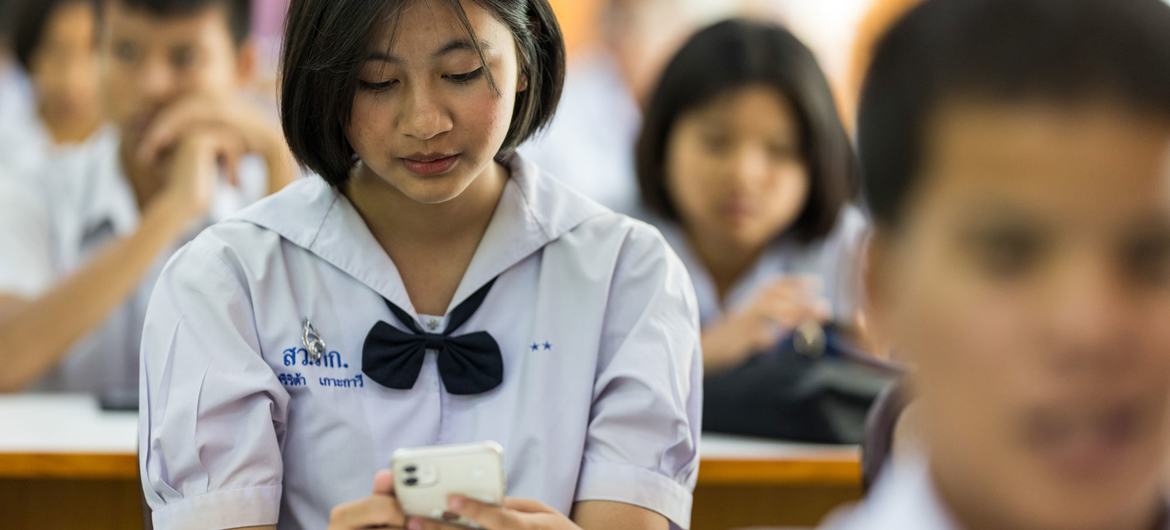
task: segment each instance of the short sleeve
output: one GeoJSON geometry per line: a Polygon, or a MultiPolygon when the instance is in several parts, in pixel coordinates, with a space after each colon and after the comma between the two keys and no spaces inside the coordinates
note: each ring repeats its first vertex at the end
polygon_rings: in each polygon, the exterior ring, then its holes
{"type": "Polygon", "coordinates": [[[619,257],[606,314],[590,419],[576,501],[603,500],[637,505],[664,515],[677,527],[689,528],[692,497],[698,470],[702,371],[697,308],[693,288],[682,264],[655,230],[639,222],[628,238],[619,257]]]}
{"type": "Polygon", "coordinates": [[[24,297],[35,297],[48,288],[53,281],[56,271],[52,248],[53,242],[50,210],[45,197],[33,183],[26,180],[26,175],[0,176],[0,294],[24,297]]]}
{"type": "Polygon", "coordinates": [[[217,529],[277,524],[279,512],[283,471],[281,448],[289,397],[261,356],[252,306],[240,268],[231,266],[221,243],[206,232],[177,253],[163,271],[151,299],[144,327],[140,373],[139,464],[145,496],[152,512],[155,529],[217,529]]]}

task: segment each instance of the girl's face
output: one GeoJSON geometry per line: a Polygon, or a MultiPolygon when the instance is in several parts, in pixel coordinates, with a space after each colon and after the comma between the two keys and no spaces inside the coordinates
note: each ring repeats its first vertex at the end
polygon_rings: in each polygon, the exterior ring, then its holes
{"type": "Polygon", "coordinates": [[[668,193],[684,225],[693,237],[722,239],[744,249],[761,249],[792,224],[803,208],[809,193],[809,174],[801,152],[801,132],[796,113],[790,102],[773,88],[753,85],[729,93],[679,117],[667,143],[666,168],[668,193]]]}
{"type": "Polygon", "coordinates": [[[1109,103],[1074,105],[959,103],[942,106],[928,132],[920,186],[908,201],[897,233],[879,227],[870,255],[870,317],[913,366],[919,406],[916,426],[926,445],[941,493],[961,515],[983,517],[981,528],[1120,528],[1165,502],[1157,498],[1165,474],[1160,465],[1170,444],[1167,433],[1170,393],[1170,123],[1135,116],[1109,103]]]}
{"type": "Polygon", "coordinates": [[[96,12],[88,2],[73,2],[60,5],[48,16],[40,42],[31,57],[31,78],[36,91],[40,115],[58,132],[66,136],[81,136],[61,139],[73,141],[81,140],[96,127],[100,119],[98,100],[98,59],[96,53],[96,12]]]}
{"type": "Polygon", "coordinates": [[[490,12],[474,2],[461,2],[497,86],[493,90],[473,42],[455,12],[441,0],[414,0],[404,6],[395,24],[388,24],[380,36],[373,39],[362,70],[347,135],[365,170],[391,185],[409,199],[426,204],[442,203],[459,196],[475,179],[490,167],[508,132],[517,92],[525,88],[520,79],[517,53],[511,31],[490,12]]]}

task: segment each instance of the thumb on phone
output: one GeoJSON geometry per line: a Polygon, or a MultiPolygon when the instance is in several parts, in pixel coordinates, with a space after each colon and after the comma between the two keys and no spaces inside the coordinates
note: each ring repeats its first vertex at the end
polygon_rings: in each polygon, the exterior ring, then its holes
{"type": "Polygon", "coordinates": [[[392,471],[388,470],[381,470],[376,473],[373,482],[373,489],[372,493],[375,495],[392,495],[394,490],[394,480],[392,471]]]}

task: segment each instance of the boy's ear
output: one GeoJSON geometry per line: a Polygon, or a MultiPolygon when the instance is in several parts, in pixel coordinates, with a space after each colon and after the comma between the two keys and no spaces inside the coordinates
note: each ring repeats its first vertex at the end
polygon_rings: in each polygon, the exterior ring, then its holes
{"type": "Polygon", "coordinates": [[[259,69],[259,52],[258,47],[253,39],[249,38],[240,45],[236,53],[236,74],[238,86],[243,87],[251,86],[257,82],[257,77],[259,69]]]}

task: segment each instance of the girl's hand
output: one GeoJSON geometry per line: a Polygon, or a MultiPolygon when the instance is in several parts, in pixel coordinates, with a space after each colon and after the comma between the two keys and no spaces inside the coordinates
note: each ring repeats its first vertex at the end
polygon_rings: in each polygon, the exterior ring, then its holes
{"type": "Polygon", "coordinates": [[[373,492],[371,496],[355,501],[339,505],[332,510],[330,517],[329,530],[352,530],[372,528],[403,527],[406,519],[394,494],[394,482],[392,473],[388,470],[378,471],[374,478],[373,492]]]}
{"type": "Polygon", "coordinates": [[[708,325],[701,335],[704,358],[704,368],[707,373],[714,373],[735,367],[761,351],[774,347],[786,330],[791,330],[809,321],[823,323],[830,319],[829,302],[822,298],[818,282],[813,278],[790,277],[779,279],[761,289],[747,306],[730,313],[718,322],[708,325]]]}
{"type": "MultiPolygon", "coordinates": [[[[449,502],[448,510],[470,520],[488,530],[581,530],[581,528],[564,515],[539,501],[524,499],[506,499],[503,506],[496,506],[459,496],[452,496],[449,502]]],[[[412,518],[407,525],[407,530],[450,530],[454,528],[443,524],[422,519],[412,518]]]]}

